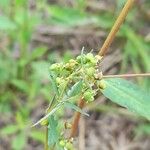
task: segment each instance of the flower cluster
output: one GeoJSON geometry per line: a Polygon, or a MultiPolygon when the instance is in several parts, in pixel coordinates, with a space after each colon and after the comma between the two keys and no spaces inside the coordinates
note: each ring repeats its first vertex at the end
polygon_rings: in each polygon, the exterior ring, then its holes
{"type": "Polygon", "coordinates": [[[90,102],[94,100],[94,96],[96,95],[99,88],[104,88],[104,86],[102,82],[102,74],[100,70],[100,63],[102,59],[102,57],[98,55],[94,56],[92,53],[88,53],[86,54],[82,54],[76,57],[76,59],[72,59],[70,60],[66,63],[57,63],[53,64],[50,66],[50,70],[51,74],[55,77],[55,81],[59,92],[60,93],[63,91],[68,91],[71,86],[79,81],[82,81],[82,94],[83,98],[86,102],[90,102]]]}

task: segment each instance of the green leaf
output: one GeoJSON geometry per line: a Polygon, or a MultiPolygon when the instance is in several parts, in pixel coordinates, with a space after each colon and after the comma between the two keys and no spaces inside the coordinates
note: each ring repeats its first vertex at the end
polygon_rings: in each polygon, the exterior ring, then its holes
{"type": "Polygon", "coordinates": [[[39,80],[42,82],[48,81],[49,79],[49,75],[48,77],[49,72],[48,67],[49,69],[49,63],[45,61],[35,61],[37,62],[32,62],[31,66],[32,64],[32,68],[34,72],[33,73],[33,77],[36,81],[39,80]]]}
{"type": "Polygon", "coordinates": [[[31,58],[32,60],[35,59],[42,57],[46,52],[48,49],[45,47],[39,47],[35,49],[34,49],[31,55],[31,58]]]}
{"type": "Polygon", "coordinates": [[[52,74],[51,73],[50,71],[50,80],[53,90],[58,97],[59,93],[56,81],[56,77],[52,74]]]}
{"type": "Polygon", "coordinates": [[[136,113],[144,117],[145,117],[150,120],[150,95],[148,92],[144,91],[141,89],[136,85],[130,82],[123,79],[115,78],[116,79],[112,78],[113,79],[105,79],[106,88],[103,90],[101,90],[104,95],[112,101],[122,106],[127,108],[131,111],[136,113]]]}
{"type": "Polygon", "coordinates": [[[10,2],[10,0],[2,0],[4,1],[0,1],[0,5],[1,7],[6,9],[6,6],[8,9],[10,2]]]}
{"type": "Polygon", "coordinates": [[[48,133],[48,145],[51,146],[57,143],[59,139],[59,134],[57,128],[58,124],[58,120],[55,119],[54,116],[50,116],[49,118],[48,133]]]}
{"type": "Polygon", "coordinates": [[[145,124],[140,124],[139,126],[135,128],[135,133],[138,135],[150,135],[150,124],[148,123],[143,123],[145,124]]]}
{"type": "Polygon", "coordinates": [[[1,129],[1,134],[8,135],[16,133],[18,130],[18,126],[16,125],[7,125],[7,126],[1,129]]]}
{"type": "Polygon", "coordinates": [[[93,21],[91,16],[90,20],[89,22],[89,17],[85,15],[87,14],[84,13],[79,11],[79,10],[72,8],[59,6],[55,5],[51,5],[48,10],[52,18],[51,17],[51,22],[58,25],[59,24],[66,26],[72,26],[70,27],[74,26],[83,25],[91,23],[93,21]]]}
{"type": "Polygon", "coordinates": [[[15,23],[11,21],[8,17],[4,16],[0,16],[0,30],[12,30],[16,29],[16,27],[15,23]]]}
{"type": "Polygon", "coordinates": [[[64,102],[66,103],[64,105],[69,108],[73,109],[78,112],[79,112],[84,115],[88,116],[90,115],[85,112],[80,108],[72,103],[68,102],[64,102]]]}
{"type": "Polygon", "coordinates": [[[11,82],[11,84],[12,84],[17,88],[22,91],[28,93],[29,89],[30,89],[28,83],[26,81],[17,79],[13,79],[11,82]]]}
{"type": "Polygon", "coordinates": [[[41,131],[33,130],[31,131],[29,136],[35,140],[39,142],[44,143],[45,137],[44,133],[41,131]]]}
{"type": "Polygon", "coordinates": [[[31,127],[33,127],[39,124],[44,120],[51,116],[52,115],[59,109],[64,105],[64,102],[59,103],[54,109],[53,109],[47,114],[37,122],[31,127]]]}
{"type": "Polygon", "coordinates": [[[12,144],[12,149],[15,150],[23,150],[26,144],[26,139],[27,141],[25,134],[24,133],[20,133],[13,139],[12,144]]]}

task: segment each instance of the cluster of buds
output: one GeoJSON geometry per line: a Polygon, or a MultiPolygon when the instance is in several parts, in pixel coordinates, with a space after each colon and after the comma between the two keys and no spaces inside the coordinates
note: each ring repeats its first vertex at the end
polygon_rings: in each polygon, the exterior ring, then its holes
{"type": "Polygon", "coordinates": [[[57,86],[59,91],[60,91],[65,87],[70,87],[75,83],[82,80],[83,82],[83,86],[82,90],[83,94],[82,94],[84,99],[88,102],[90,102],[94,100],[94,96],[96,95],[99,88],[105,88],[105,87],[102,83],[102,73],[101,73],[99,65],[102,59],[102,57],[98,55],[94,56],[92,53],[88,53],[86,54],[82,54],[76,57],[76,59],[71,59],[66,63],[56,63],[51,65],[50,68],[51,73],[54,74],[57,86]]]}
{"type": "Polygon", "coordinates": [[[67,139],[63,139],[65,140],[60,140],[59,144],[60,146],[61,147],[65,150],[74,150],[73,143],[73,139],[68,139],[70,140],[67,139]]]}

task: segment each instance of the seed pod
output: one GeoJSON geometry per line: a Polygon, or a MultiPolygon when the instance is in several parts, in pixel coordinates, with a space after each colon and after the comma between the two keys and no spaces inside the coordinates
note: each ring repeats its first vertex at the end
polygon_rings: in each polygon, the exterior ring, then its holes
{"type": "Polygon", "coordinates": [[[88,90],[84,92],[86,93],[83,94],[84,99],[88,102],[90,102],[94,101],[94,92],[92,90],[88,90]]]}
{"type": "Polygon", "coordinates": [[[63,68],[63,64],[61,63],[54,63],[56,64],[52,64],[50,67],[50,71],[54,71],[58,72],[63,68]]]}
{"type": "Polygon", "coordinates": [[[100,80],[98,83],[98,87],[101,89],[105,89],[106,87],[105,81],[104,80],[100,80]]]}
{"type": "Polygon", "coordinates": [[[73,144],[71,142],[67,142],[65,146],[66,149],[69,150],[73,150],[74,148],[73,149],[73,144]]]}
{"type": "Polygon", "coordinates": [[[72,128],[72,124],[71,124],[67,122],[65,122],[64,127],[65,125],[65,129],[71,129],[72,128]]]}
{"type": "Polygon", "coordinates": [[[63,147],[67,144],[66,143],[64,140],[61,140],[59,143],[60,146],[63,147]]]}
{"type": "Polygon", "coordinates": [[[56,82],[58,85],[61,84],[62,80],[62,78],[58,77],[56,78],[56,82]]]}
{"type": "Polygon", "coordinates": [[[92,67],[86,69],[86,74],[89,76],[94,76],[95,71],[96,70],[92,67]]]}
{"type": "Polygon", "coordinates": [[[94,65],[96,65],[97,62],[93,54],[92,53],[88,53],[86,56],[87,61],[88,61],[94,65]]]}
{"type": "Polygon", "coordinates": [[[77,64],[77,61],[73,59],[70,59],[69,61],[69,65],[70,64],[73,66],[77,64]]]}

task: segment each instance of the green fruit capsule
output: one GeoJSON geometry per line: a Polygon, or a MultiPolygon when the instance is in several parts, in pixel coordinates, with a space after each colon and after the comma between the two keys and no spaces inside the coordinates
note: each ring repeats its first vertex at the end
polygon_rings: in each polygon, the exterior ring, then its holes
{"type": "Polygon", "coordinates": [[[106,87],[106,85],[104,80],[100,80],[98,84],[98,87],[101,89],[105,89],[106,87]]]}
{"type": "Polygon", "coordinates": [[[89,61],[94,65],[96,65],[97,61],[92,53],[88,53],[86,56],[87,61],[89,61]]]}
{"type": "Polygon", "coordinates": [[[72,124],[67,122],[65,122],[64,127],[65,125],[65,129],[71,129],[72,128],[72,124]]]}
{"type": "Polygon", "coordinates": [[[61,63],[54,63],[56,64],[52,64],[50,67],[50,71],[59,71],[63,68],[63,64],[61,63]]]}
{"type": "Polygon", "coordinates": [[[88,102],[90,102],[94,101],[94,96],[93,91],[87,90],[89,91],[86,91],[83,95],[84,99],[88,102]]]}
{"type": "Polygon", "coordinates": [[[77,56],[76,60],[78,60],[76,61],[80,63],[82,58],[82,57],[80,54],[79,56],[77,56]]]}
{"type": "Polygon", "coordinates": [[[96,70],[92,67],[86,69],[86,74],[89,76],[94,76],[95,71],[96,70]]]}
{"type": "Polygon", "coordinates": [[[61,140],[59,143],[60,146],[63,147],[67,144],[66,143],[64,140],[61,140]]]}
{"type": "Polygon", "coordinates": [[[67,150],[73,150],[73,146],[72,143],[68,142],[67,142],[65,146],[67,150]]]}
{"type": "Polygon", "coordinates": [[[52,71],[56,70],[57,66],[57,64],[52,64],[50,67],[51,72],[52,71]]]}
{"type": "Polygon", "coordinates": [[[73,59],[70,59],[69,62],[70,64],[75,65],[77,64],[77,61],[73,59]]]}
{"type": "Polygon", "coordinates": [[[57,77],[56,79],[56,83],[59,84],[61,84],[62,80],[60,77],[57,77]]]}

